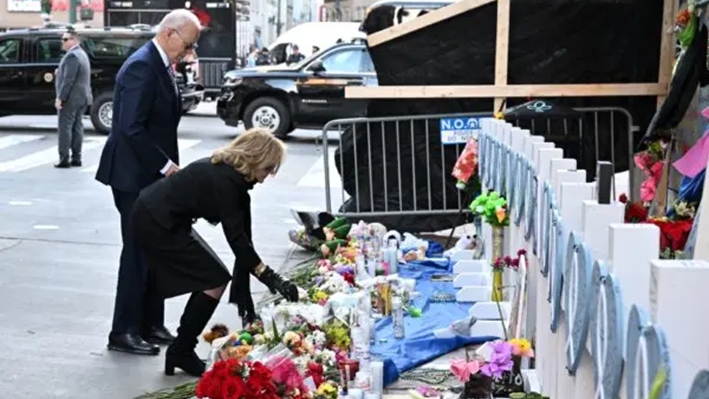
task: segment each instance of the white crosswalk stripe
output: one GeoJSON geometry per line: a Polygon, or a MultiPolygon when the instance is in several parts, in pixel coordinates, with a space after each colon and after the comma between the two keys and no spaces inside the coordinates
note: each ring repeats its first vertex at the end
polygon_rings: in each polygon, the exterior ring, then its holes
{"type": "MultiPolygon", "coordinates": [[[[56,135],[52,134],[39,135],[35,134],[8,134],[0,136],[0,173],[24,172],[42,166],[52,164],[57,161],[58,155],[57,150],[56,135]],[[17,158],[12,156],[18,154],[17,158]]],[[[98,162],[100,152],[106,141],[106,137],[98,136],[90,136],[85,138],[82,150],[84,161],[98,162]]],[[[182,151],[196,146],[203,140],[187,139],[178,139],[179,149],[182,151]]],[[[96,164],[81,168],[81,172],[96,172],[98,165],[96,164]]]]}
{"type": "Polygon", "coordinates": [[[33,135],[15,134],[11,134],[11,135],[0,137],[0,150],[6,148],[11,147],[15,145],[27,142],[38,140],[46,136],[41,135],[33,135]]]}
{"type": "MultiPolygon", "coordinates": [[[[56,162],[57,154],[57,147],[51,147],[19,158],[3,162],[0,162],[0,172],[20,172],[39,166],[56,162]]],[[[89,138],[84,141],[82,151],[86,152],[95,148],[101,147],[105,141],[105,138],[89,138]]]]}
{"type": "MultiPolygon", "coordinates": [[[[325,175],[324,154],[315,162],[304,176],[298,181],[297,186],[302,187],[308,187],[325,188],[325,175]]],[[[330,188],[341,188],[342,186],[340,176],[336,167],[334,157],[335,147],[332,147],[328,152],[328,175],[330,184],[330,188]]]]}
{"type": "MultiPolygon", "coordinates": [[[[191,148],[199,144],[202,140],[184,139],[178,139],[178,146],[180,153],[187,149],[191,148]]],[[[98,168],[98,164],[82,168],[81,172],[88,173],[95,173],[98,168]]]]}

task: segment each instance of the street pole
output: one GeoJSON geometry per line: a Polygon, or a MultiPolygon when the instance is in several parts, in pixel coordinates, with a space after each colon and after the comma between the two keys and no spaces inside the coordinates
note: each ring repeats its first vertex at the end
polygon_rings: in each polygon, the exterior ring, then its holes
{"type": "Polygon", "coordinates": [[[341,22],[341,0],[336,0],[335,5],[336,16],[336,20],[337,22],[341,22]]]}
{"type": "Polygon", "coordinates": [[[281,33],[281,12],[282,0],[278,0],[277,5],[277,27],[276,25],[277,31],[277,37],[279,37],[281,33]]]}
{"type": "Polygon", "coordinates": [[[77,21],[77,15],[76,10],[78,6],[78,0],[70,0],[69,3],[69,23],[74,25],[77,21]]]}

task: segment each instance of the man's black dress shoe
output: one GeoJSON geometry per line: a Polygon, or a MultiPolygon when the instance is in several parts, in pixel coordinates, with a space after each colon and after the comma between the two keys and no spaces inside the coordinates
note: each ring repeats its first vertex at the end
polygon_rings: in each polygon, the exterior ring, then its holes
{"type": "Polygon", "coordinates": [[[160,350],[159,346],[151,344],[145,341],[138,334],[124,333],[126,334],[109,335],[108,349],[110,350],[117,351],[139,355],[155,356],[159,354],[160,350]]]}
{"type": "Polygon", "coordinates": [[[55,168],[70,168],[71,166],[70,162],[68,161],[61,161],[55,164],[54,165],[55,168]]]}
{"type": "Polygon", "coordinates": [[[172,343],[175,338],[165,326],[160,326],[158,327],[153,327],[148,331],[142,334],[142,337],[146,342],[157,345],[168,345],[172,343]]]}
{"type": "Polygon", "coordinates": [[[80,167],[82,166],[82,162],[79,160],[73,160],[70,162],[70,166],[75,167],[80,167]]]}

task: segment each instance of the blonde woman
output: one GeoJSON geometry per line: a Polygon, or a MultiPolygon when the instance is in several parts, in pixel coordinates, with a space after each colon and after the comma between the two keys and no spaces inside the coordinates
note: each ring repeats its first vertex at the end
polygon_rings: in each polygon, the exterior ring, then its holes
{"type": "Polygon", "coordinates": [[[135,233],[144,251],[148,265],[155,273],[159,292],[165,299],[192,292],[181,318],[177,337],[166,351],[165,375],[173,375],[176,367],[191,375],[201,376],[206,366],[194,352],[198,337],[205,328],[218,304],[228,282],[232,281],[229,303],[237,303],[244,324],[253,321],[255,313],[249,285],[250,274],[254,275],[273,292],[278,292],[291,301],[298,301],[298,290],[292,283],[284,279],[263,263],[253,246],[251,235],[250,189],[278,171],[285,157],[285,145],[268,131],[260,129],[251,129],[238,137],[229,145],[217,151],[210,157],[196,161],[174,174],[153,184],[142,191],[134,207],[133,222],[135,233]],[[202,218],[215,225],[221,223],[226,238],[236,258],[233,278],[224,264],[192,227],[193,222],[202,218]]]}

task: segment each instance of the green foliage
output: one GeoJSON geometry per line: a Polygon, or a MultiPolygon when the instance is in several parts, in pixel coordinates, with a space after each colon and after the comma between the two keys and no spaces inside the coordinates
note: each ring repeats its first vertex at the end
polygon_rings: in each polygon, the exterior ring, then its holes
{"type": "Polygon", "coordinates": [[[507,200],[494,190],[486,193],[481,194],[473,200],[469,207],[474,214],[480,216],[484,221],[492,226],[509,226],[509,215],[507,209],[507,200]]]}

